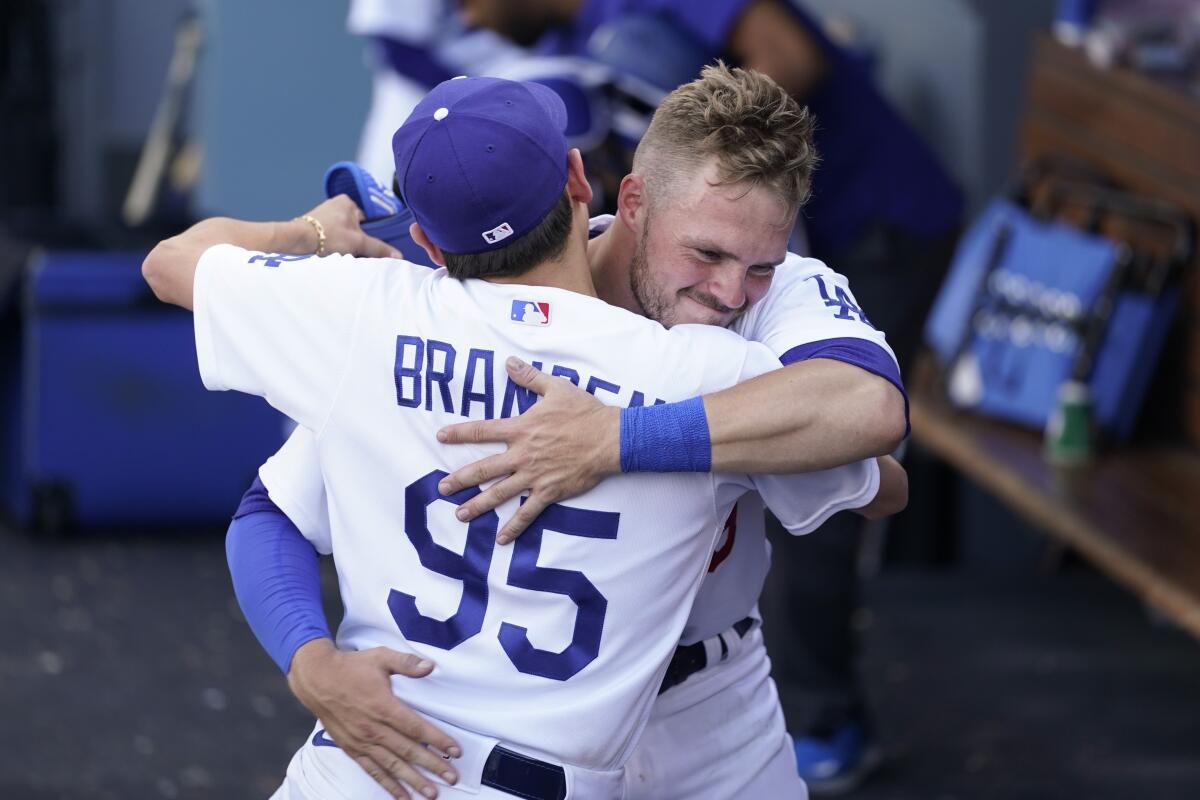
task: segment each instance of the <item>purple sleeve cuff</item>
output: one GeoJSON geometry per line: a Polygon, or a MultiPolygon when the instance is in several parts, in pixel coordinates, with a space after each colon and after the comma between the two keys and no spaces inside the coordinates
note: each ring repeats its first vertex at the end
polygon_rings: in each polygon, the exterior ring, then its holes
{"type": "Polygon", "coordinates": [[[787,351],[779,359],[784,366],[802,361],[818,358],[836,360],[856,366],[891,382],[902,394],[905,406],[906,438],[911,430],[909,415],[909,399],[895,361],[887,351],[876,343],[863,339],[848,337],[822,340],[798,346],[787,351]]]}

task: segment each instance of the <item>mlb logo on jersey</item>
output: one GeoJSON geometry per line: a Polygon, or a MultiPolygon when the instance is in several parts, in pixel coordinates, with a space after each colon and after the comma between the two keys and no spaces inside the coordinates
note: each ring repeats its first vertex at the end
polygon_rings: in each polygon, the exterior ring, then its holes
{"type": "Polygon", "coordinates": [[[550,304],[545,302],[537,302],[525,300],[513,300],[510,315],[511,321],[524,324],[546,326],[550,321],[550,304]]]}
{"type": "Polygon", "coordinates": [[[509,223],[505,222],[494,228],[482,233],[483,238],[490,244],[493,244],[509,237],[513,234],[513,230],[509,223]]]}

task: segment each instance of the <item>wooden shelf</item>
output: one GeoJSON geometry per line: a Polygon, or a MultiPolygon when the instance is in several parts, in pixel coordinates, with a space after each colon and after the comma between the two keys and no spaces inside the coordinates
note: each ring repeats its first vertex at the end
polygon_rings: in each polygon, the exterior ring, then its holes
{"type": "MultiPolygon", "coordinates": [[[[1064,156],[1091,164],[1129,190],[1176,204],[1200,224],[1200,99],[1129,69],[1098,70],[1082,54],[1058,43],[1046,34],[1036,40],[1028,83],[1026,107],[1021,128],[1021,155],[1026,162],[1045,155],[1064,156]]],[[[1180,317],[1167,349],[1177,353],[1177,381],[1161,396],[1149,398],[1147,403],[1167,410],[1169,424],[1195,447],[1200,447],[1200,228],[1197,224],[1193,259],[1188,268],[1180,317]]]]}
{"type": "Polygon", "coordinates": [[[1041,435],[956,410],[929,389],[917,389],[911,397],[912,438],[979,484],[1036,526],[1078,551],[1104,571],[1200,639],[1200,455],[1181,447],[1147,447],[1126,449],[1102,455],[1087,466],[1056,468],[1043,459],[1041,435]]]}

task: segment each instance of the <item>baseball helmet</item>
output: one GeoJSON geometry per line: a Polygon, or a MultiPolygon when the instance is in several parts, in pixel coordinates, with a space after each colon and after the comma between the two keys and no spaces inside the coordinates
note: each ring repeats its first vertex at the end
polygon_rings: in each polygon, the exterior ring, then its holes
{"type": "Polygon", "coordinates": [[[635,147],[648,126],[654,111],[665,96],[679,86],[697,78],[703,66],[715,60],[717,54],[675,23],[659,14],[622,16],[598,28],[589,40],[587,47],[591,58],[609,69],[611,77],[611,108],[613,132],[629,147],[635,147]]]}

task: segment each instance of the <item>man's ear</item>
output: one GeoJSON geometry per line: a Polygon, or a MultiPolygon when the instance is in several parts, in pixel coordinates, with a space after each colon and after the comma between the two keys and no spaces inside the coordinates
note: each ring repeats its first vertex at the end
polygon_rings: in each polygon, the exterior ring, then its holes
{"type": "Polygon", "coordinates": [[[418,223],[412,222],[409,229],[412,240],[424,249],[432,261],[440,267],[446,267],[444,252],[439,247],[430,240],[418,223]]]}
{"type": "Polygon", "coordinates": [[[648,211],[648,202],[644,177],[636,173],[630,173],[623,178],[620,184],[617,197],[617,215],[625,226],[634,231],[640,231],[648,211]]]}
{"type": "Polygon", "coordinates": [[[581,153],[576,147],[568,151],[567,190],[568,194],[572,201],[588,204],[592,201],[593,191],[584,171],[581,153]]]}

